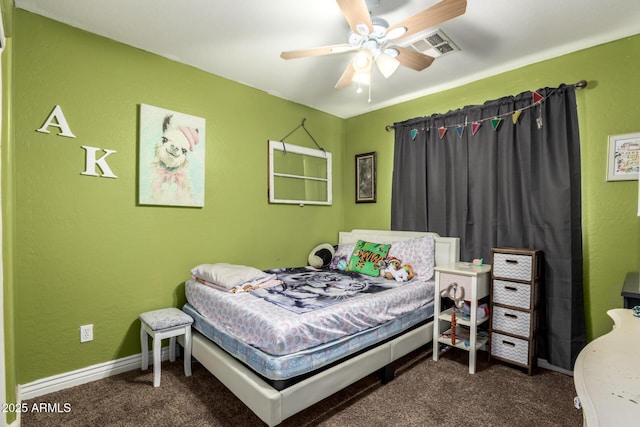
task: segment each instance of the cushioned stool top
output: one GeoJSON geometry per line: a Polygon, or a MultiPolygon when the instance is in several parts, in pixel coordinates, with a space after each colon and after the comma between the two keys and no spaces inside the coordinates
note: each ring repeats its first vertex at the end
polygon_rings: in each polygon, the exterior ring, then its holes
{"type": "Polygon", "coordinates": [[[190,316],[179,309],[175,308],[165,308],[167,309],[162,309],[146,312],[139,315],[140,320],[150,327],[151,329],[155,331],[183,325],[192,324],[193,320],[190,316]]]}

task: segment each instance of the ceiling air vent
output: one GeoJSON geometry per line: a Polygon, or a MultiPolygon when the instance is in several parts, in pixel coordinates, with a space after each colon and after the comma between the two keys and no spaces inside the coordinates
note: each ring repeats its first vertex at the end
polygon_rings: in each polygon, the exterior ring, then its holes
{"type": "Polygon", "coordinates": [[[419,52],[431,56],[438,57],[456,51],[460,50],[450,38],[441,30],[437,30],[430,33],[411,43],[410,46],[419,52]]]}

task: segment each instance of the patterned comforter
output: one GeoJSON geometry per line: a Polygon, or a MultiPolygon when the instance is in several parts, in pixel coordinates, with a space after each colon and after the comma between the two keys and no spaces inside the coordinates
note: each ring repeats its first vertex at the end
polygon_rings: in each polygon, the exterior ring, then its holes
{"type": "Polygon", "coordinates": [[[378,277],[373,277],[345,271],[324,269],[319,270],[300,267],[294,268],[267,270],[267,273],[274,274],[282,284],[258,289],[251,291],[252,294],[288,310],[298,313],[304,313],[322,308],[354,298],[360,298],[368,294],[372,294],[399,287],[405,284],[378,277]]]}
{"type": "Polygon", "coordinates": [[[186,281],[185,290],[187,301],[200,313],[211,321],[220,331],[271,355],[285,355],[308,349],[382,324],[411,312],[431,302],[434,295],[434,281],[422,282],[415,279],[406,283],[399,284],[394,281],[383,279],[364,278],[367,287],[371,292],[352,292],[363,284],[353,276],[346,280],[342,274],[339,281],[329,281],[330,287],[325,287],[320,296],[309,295],[325,280],[335,276],[326,276],[328,272],[304,267],[303,270],[296,269],[295,275],[304,277],[304,285],[292,287],[301,291],[293,297],[294,303],[288,302],[279,305],[254,295],[255,291],[247,293],[222,292],[192,280],[186,281]],[[301,308],[300,312],[291,309],[292,305],[301,308]]]}

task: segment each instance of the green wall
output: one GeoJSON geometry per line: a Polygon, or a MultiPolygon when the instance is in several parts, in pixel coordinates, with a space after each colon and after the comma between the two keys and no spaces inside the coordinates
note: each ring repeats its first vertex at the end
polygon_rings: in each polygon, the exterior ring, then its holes
{"type": "Polygon", "coordinates": [[[608,309],[622,306],[621,289],[626,273],[639,269],[639,250],[638,181],[605,182],[608,135],[640,131],[638,119],[640,115],[640,87],[636,83],[640,70],[640,62],[637,54],[640,50],[640,34],[632,37],[574,53],[474,82],[463,86],[348,119],[346,133],[347,146],[345,176],[345,194],[349,194],[354,167],[350,159],[359,152],[378,151],[378,204],[345,204],[345,228],[388,228],[390,224],[390,204],[394,133],[385,131],[384,126],[407,119],[439,113],[547,86],[552,87],[564,83],[571,84],[583,79],[588,80],[588,87],[577,94],[581,142],[582,174],[584,282],[588,340],[610,331],[612,323],[606,314],[608,309]]]}
{"type": "MultiPolygon", "coordinates": [[[[244,263],[262,268],[305,264],[309,250],[320,242],[336,242],[338,230],[343,228],[342,175],[334,172],[335,201],[332,206],[269,205],[267,201],[267,139],[280,139],[307,118],[305,125],[322,147],[334,154],[334,171],[343,169],[344,120],[122,44],[17,9],[15,25],[15,98],[14,102],[15,156],[15,332],[18,384],[139,353],[139,312],[184,304],[183,284],[194,264],[210,262],[244,263]],[[204,208],[137,206],[138,110],[143,103],[206,118],[206,199],[204,208]],[[86,162],[83,145],[118,151],[106,159],[117,179],[81,175],[86,162]],[[76,138],[60,136],[54,126],[49,134],[36,132],[58,104],[76,138]],[[95,341],[79,344],[79,326],[93,323],[95,341]]],[[[285,142],[316,148],[302,129],[289,136],[285,142]]]]}
{"type": "MultiPolygon", "coordinates": [[[[3,166],[9,163],[14,171],[2,185],[15,191],[15,201],[3,202],[13,221],[10,241],[4,245],[14,261],[5,266],[5,285],[15,301],[8,340],[15,340],[15,359],[8,357],[8,375],[15,371],[18,384],[139,353],[137,314],[146,310],[183,304],[183,283],[193,265],[204,262],[236,262],[265,267],[303,264],[310,248],[321,241],[334,242],[341,228],[389,228],[393,133],[384,131],[384,125],[533,89],[587,79],[590,87],[578,93],[582,145],[585,287],[589,334],[592,338],[608,331],[611,324],[604,311],[621,305],[620,289],[626,272],[638,269],[637,182],[605,183],[607,135],[637,131],[638,89],[631,84],[639,69],[638,61],[628,53],[640,50],[640,35],[547,61],[405,103],[344,120],[171,61],[17,9],[13,26],[13,70],[12,145],[3,151],[3,166]],[[206,201],[203,209],[137,206],[137,130],[140,102],[206,118],[206,201]],[[334,203],[332,207],[273,205],[267,204],[267,139],[280,139],[303,119],[318,142],[334,155],[334,203]],[[378,203],[354,204],[354,154],[378,151],[378,203]],[[85,153],[83,145],[118,151],[107,159],[118,179],[83,176],[85,153]],[[56,104],[61,106],[76,139],[36,132],[56,104]],[[79,325],[94,323],[94,342],[79,344],[79,325]]],[[[288,137],[287,142],[314,148],[313,142],[301,130],[288,137]]]]}

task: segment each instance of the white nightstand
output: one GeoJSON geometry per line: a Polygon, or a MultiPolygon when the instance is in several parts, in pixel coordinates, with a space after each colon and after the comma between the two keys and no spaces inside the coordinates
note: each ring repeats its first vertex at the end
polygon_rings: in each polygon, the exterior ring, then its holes
{"type": "Polygon", "coordinates": [[[478,337],[477,326],[489,320],[489,314],[478,320],[478,300],[489,295],[489,274],[491,270],[491,265],[475,266],[469,263],[457,263],[453,265],[435,267],[436,293],[435,298],[433,340],[433,360],[437,361],[439,357],[439,347],[440,343],[452,346],[469,351],[469,373],[475,373],[476,359],[476,351],[488,342],[488,336],[478,337]],[[470,312],[468,318],[463,318],[459,313],[456,317],[457,324],[469,327],[469,339],[456,340],[456,344],[452,344],[450,336],[450,323],[452,319],[452,308],[441,312],[441,301],[440,292],[455,283],[464,290],[464,300],[470,302],[470,312]],[[441,333],[441,323],[449,322],[448,329],[441,333]]]}

